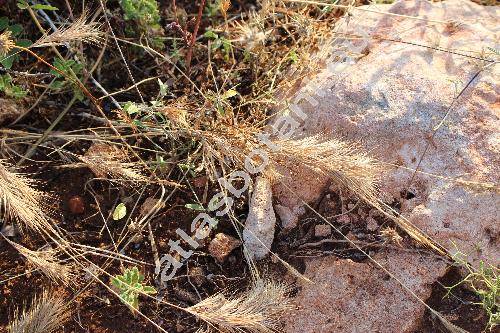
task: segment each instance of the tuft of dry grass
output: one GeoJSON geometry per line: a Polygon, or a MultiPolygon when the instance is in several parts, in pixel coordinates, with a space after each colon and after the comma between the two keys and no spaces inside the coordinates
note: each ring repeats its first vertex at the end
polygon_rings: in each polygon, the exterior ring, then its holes
{"type": "Polygon", "coordinates": [[[212,296],[193,306],[187,308],[187,312],[191,313],[211,325],[216,327],[219,331],[227,333],[240,332],[265,333],[275,332],[279,330],[280,326],[280,318],[292,308],[288,295],[289,287],[283,284],[267,280],[257,280],[251,289],[237,297],[227,297],[220,293],[212,296]]]}
{"type": "Polygon", "coordinates": [[[275,142],[279,149],[277,152],[271,152],[271,157],[274,162],[274,168],[273,173],[280,175],[280,170],[275,166],[282,166],[289,170],[295,170],[297,166],[317,174],[328,176],[335,182],[338,187],[346,188],[359,197],[368,201],[377,197],[377,184],[384,171],[383,166],[370,156],[356,142],[349,142],[336,138],[324,140],[319,135],[296,140],[287,140],[275,142]]]}
{"type": "Polygon", "coordinates": [[[24,256],[30,265],[39,270],[50,279],[56,283],[62,283],[68,286],[74,276],[74,270],[71,264],[62,264],[58,258],[58,250],[51,249],[40,251],[33,251],[19,244],[9,240],[9,242],[20,254],[24,256]]]}
{"type": "Polygon", "coordinates": [[[96,177],[103,178],[107,178],[112,177],[118,179],[135,182],[148,180],[147,178],[141,174],[137,166],[137,164],[124,162],[127,158],[127,155],[124,151],[117,147],[112,145],[101,143],[94,143],[88,150],[84,156],[79,156],[79,159],[89,167],[95,175],[96,177]]]}
{"type": "Polygon", "coordinates": [[[39,295],[34,297],[29,308],[24,307],[23,310],[16,309],[13,320],[8,327],[8,333],[51,333],[56,331],[59,327],[63,325],[70,316],[70,311],[68,305],[64,299],[54,293],[47,290],[45,290],[39,295]]]}
{"type": "Polygon", "coordinates": [[[47,203],[50,196],[46,193],[33,188],[37,181],[30,179],[19,173],[13,172],[8,169],[9,165],[4,161],[0,160],[0,214],[4,219],[14,221],[18,223],[22,231],[31,230],[43,234],[54,231],[48,217],[45,212],[47,208],[47,203]]]}
{"type": "Polygon", "coordinates": [[[97,22],[88,22],[88,15],[84,12],[76,21],[66,23],[65,27],[60,28],[52,33],[43,36],[31,46],[36,48],[61,45],[68,43],[79,42],[83,42],[91,44],[100,44],[102,40],[101,24],[97,22]]]}

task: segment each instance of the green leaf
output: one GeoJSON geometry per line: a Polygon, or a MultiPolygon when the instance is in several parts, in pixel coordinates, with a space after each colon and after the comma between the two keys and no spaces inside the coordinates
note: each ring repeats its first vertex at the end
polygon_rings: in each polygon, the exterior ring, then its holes
{"type": "Polygon", "coordinates": [[[41,4],[36,4],[30,7],[33,9],[38,10],[47,10],[54,11],[58,10],[58,8],[53,6],[41,4]]]}
{"type": "Polygon", "coordinates": [[[193,204],[185,204],[185,207],[192,210],[199,211],[205,211],[205,210],[203,206],[199,204],[191,203],[193,204]]]}
{"type": "Polygon", "coordinates": [[[0,17],[0,30],[3,30],[7,28],[9,24],[9,19],[6,17],[0,17]]]}
{"type": "Polygon", "coordinates": [[[296,54],[295,50],[291,50],[289,54],[289,59],[293,62],[291,63],[295,63],[298,62],[298,58],[299,60],[297,53],[296,54]]]}
{"type": "Polygon", "coordinates": [[[114,211],[112,216],[113,220],[117,221],[122,219],[126,216],[127,212],[127,208],[124,203],[119,203],[121,204],[117,205],[114,211]]]}
{"type": "Polygon", "coordinates": [[[139,107],[133,102],[128,101],[130,102],[126,102],[124,106],[124,110],[128,115],[132,115],[138,113],[139,113],[139,107]]]}
{"type": "Polygon", "coordinates": [[[5,56],[6,57],[0,58],[0,63],[3,67],[7,69],[11,69],[14,61],[14,59],[15,61],[17,56],[15,56],[11,53],[10,53],[5,56]]]}
{"type": "Polygon", "coordinates": [[[160,90],[160,96],[163,97],[166,95],[168,90],[168,86],[165,84],[159,79],[158,78],[158,82],[160,90]]]}
{"type": "Polygon", "coordinates": [[[139,281],[139,275],[140,275],[139,271],[137,267],[134,267],[131,272],[131,284],[137,284],[139,281]]]}
{"type": "Polygon", "coordinates": [[[156,294],[157,292],[155,288],[151,286],[144,286],[143,291],[144,293],[149,294],[156,294]]]}
{"type": "Polygon", "coordinates": [[[237,95],[239,93],[236,90],[232,89],[228,90],[222,95],[223,100],[224,99],[225,100],[237,95]]]}
{"type": "Polygon", "coordinates": [[[116,287],[120,289],[122,286],[122,284],[118,278],[112,278],[111,283],[116,287]]]}
{"type": "Polygon", "coordinates": [[[22,9],[26,9],[29,8],[29,5],[26,0],[18,0],[17,4],[18,8],[22,9]]]}
{"type": "Polygon", "coordinates": [[[7,30],[11,31],[13,36],[17,36],[22,33],[23,29],[23,26],[19,24],[15,24],[8,27],[7,30]]]}
{"type": "Polygon", "coordinates": [[[207,38],[218,39],[218,35],[211,30],[209,30],[205,32],[203,36],[207,38]]]}

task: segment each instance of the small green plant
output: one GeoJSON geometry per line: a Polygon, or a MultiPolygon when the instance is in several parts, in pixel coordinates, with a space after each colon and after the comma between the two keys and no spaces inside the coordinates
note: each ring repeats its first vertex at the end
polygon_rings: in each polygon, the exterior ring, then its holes
{"type": "Polygon", "coordinates": [[[160,28],[160,17],[157,0],[121,0],[120,4],[124,12],[124,16],[125,20],[134,20],[145,29],[149,28],[156,29],[160,28]]]}
{"type": "Polygon", "coordinates": [[[27,91],[24,90],[20,87],[12,83],[12,79],[10,75],[9,74],[5,74],[0,76],[0,91],[4,92],[6,96],[11,97],[18,99],[25,97],[27,95],[27,91]]]}
{"type": "Polygon", "coordinates": [[[211,45],[211,49],[214,51],[219,49],[223,51],[224,59],[225,61],[229,61],[232,49],[232,45],[230,41],[224,37],[217,34],[211,30],[209,30],[204,33],[204,37],[213,40],[212,44],[211,45]]]}
{"type": "Polygon", "coordinates": [[[51,88],[54,90],[59,90],[69,85],[72,87],[73,92],[80,102],[84,99],[84,95],[78,85],[66,79],[66,77],[72,77],[79,80],[82,78],[83,65],[73,60],[64,60],[57,58],[53,61],[53,66],[66,75],[63,75],[59,72],[55,70],[51,70],[50,73],[54,75],[57,79],[52,83],[51,88]]]}
{"type": "Polygon", "coordinates": [[[474,304],[481,305],[488,315],[489,318],[487,327],[490,331],[500,324],[500,293],[500,282],[499,269],[491,265],[488,265],[481,261],[478,268],[474,269],[466,260],[466,255],[458,251],[453,257],[456,264],[464,268],[467,274],[462,280],[453,286],[447,287],[448,291],[447,296],[451,293],[453,289],[460,285],[465,284],[478,296],[481,301],[474,304]]]}
{"type": "Polygon", "coordinates": [[[124,13],[124,19],[128,21],[133,20],[138,24],[136,31],[140,33],[144,33],[148,36],[148,40],[154,48],[158,48],[162,49],[164,46],[164,42],[159,35],[161,35],[160,14],[158,4],[156,0],[120,0],[120,4],[124,13]]]}
{"type": "Polygon", "coordinates": [[[128,268],[122,275],[118,275],[112,278],[112,285],[118,288],[119,292],[120,300],[130,308],[134,313],[139,310],[139,294],[143,294],[152,295],[157,293],[156,289],[154,287],[144,284],[144,277],[139,271],[137,267],[133,267],[132,269],[128,268]]]}
{"type": "Polygon", "coordinates": [[[29,5],[27,0],[18,0],[17,3],[18,8],[23,9],[23,10],[26,9],[30,8],[36,10],[45,10],[45,11],[49,10],[51,11],[58,10],[58,8],[50,5],[39,4],[29,5]]]}

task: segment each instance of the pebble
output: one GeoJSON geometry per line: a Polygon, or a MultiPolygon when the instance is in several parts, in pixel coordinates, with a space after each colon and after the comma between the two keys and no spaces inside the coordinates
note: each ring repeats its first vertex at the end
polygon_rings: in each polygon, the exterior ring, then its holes
{"type": "Polygon", "coordinates": [[[227,257],[235,248],[239,247],[242,243],[241,241],[231,236],[227,235],[223,233],[217,233],[211,241],[208,247],[209,252],[218,262],[223,263],[227,257]]]}
{"type": "Polygon", "coordinates": [[[69,209],[72,214],[83,214],[85,211],[85,204],[84,199],[80,196],[76,195],[69,199],[68,202],[69,209]]]}
{"type": "Polygon", "coordinates": [[[367,230],[371,232],[373,232],[377,230],[379,226],[378,225],[377,221],[373,218],[372,217],[368,217],[367,220],[367,230]]]}
{"type": "Polygon", "coordinates": [[[329,225],[324,224],[322,225],[315,225],[315,236],[318,237],[326,237],[330,235],[331,235],[331,226],[329,225]]]}

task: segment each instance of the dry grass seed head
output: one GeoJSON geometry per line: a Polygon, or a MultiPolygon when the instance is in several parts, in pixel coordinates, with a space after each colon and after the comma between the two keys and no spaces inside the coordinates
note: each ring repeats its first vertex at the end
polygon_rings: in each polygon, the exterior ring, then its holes
{"type": "MultiPolygon", "coordinates": [[[[274,166],[281,166],[294,171],[297,167],[304,168],[317,174],[331,177],[338,187],[346,188],[359,197],[366,200],[372,200],[377,197],[377,184],[384,170],[381,164],[371,157],[356,143],[351,143],[338,139],[334,139],[322,140],[319,135],[296,140],[286,140],[275,142],[279,149],[277,152],[270,152],[274,166]]],[[[274,173],[279,173],[278,168],[274,168],[274,173]]]]}
{"type": "Polygon", "coordinates": [[[35,296],[32,301],[29,309],[24,308],[22,311],[16,309],[13,320],[8,327],[8,333],[50,333],[54,332],[67,321],[70,316],[70,311],[68,305],[64,299],[47,290],[44,290],[41,295],[35,296]]]}
{"type": "Polygon", "coordinates": [[[195,305],[186,310],[211,325],[215,326],[221,331],[225,333],[242,332],[263,333],[276,332],[280,326],[280,320],[286,313],[292,309],[291,303],[288,295],[289,287],[281,283],[274,282],[269,280],[258,280],[250,290],[237,297],[226,297],[220,293],[210,297],[195,305]]]}
{"type": "Polygon", "coordinates": [[[38,251],[32,251],[19,244],[12,242],[10,242],[16,249],[21,254],[25,257],[30,265],[39,270],[50,279],[56,283],[62,283],[68,286],[74,277],[74,267],[69,264],[62,264],[58,258],[58,252],[53,249],[38,251]]]}
{"type": "Polygon", "coordinates": [[[0,215],[3,215],[4,219],[19,222],[21,231],[31,230],[43,234],[54,231],[48,217],[45,212],[48,206],[49,195],[34,188],[35,181],[27,178],[23,175],[7,170],[8,164],[0,159],[0,215]]]}
{"type": "Polygon", "coordinates": [[[138,164],[123,162],[127,159],[127,155],[124,151],[113,145],[102,143],[94,143],[87,151],[84,156],[79,156],[79,159],[89,167],[96,177],[103,178],[107,178],[111,177],[134,182],[137,181],[144,181],[148,179],[141,174],[137,165],[138,164]]]}
{"type": "Polygon", "coordinates": [[[15,47],[15,43],[11,38],[12,32],[8,30],[5,30],[0,36],[0,56],[4,56],[9,52],[15,47]]]}
{"type": "Polygon", "coordinates": [[[62,27],[50,34],[45,35],[33,44],[32,47],[43,47],[60,45],[73,42],[83,42],[91,44],[99,44],[103,41],[102,33],[100,30],[101,24],[97,22],[88,22],[88,15],[85,11],[76,21],[65,23],[66,27],[62,27]]]}
{"type": "Polygon", "coordinates": [[[386,228],[380,231],[380,233],[383,239],[384,239],[384,243],[388,243],[398,245],[396,246],[401,246],[401,243],[403,239],[398,233],[396,229],[389,227],[386,228]]]}

